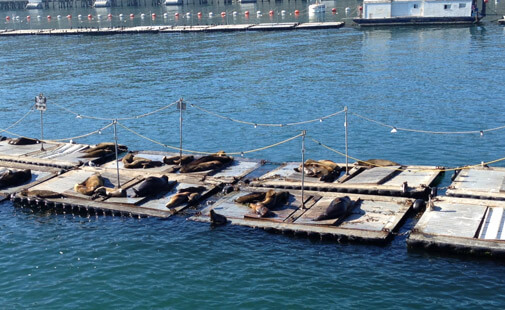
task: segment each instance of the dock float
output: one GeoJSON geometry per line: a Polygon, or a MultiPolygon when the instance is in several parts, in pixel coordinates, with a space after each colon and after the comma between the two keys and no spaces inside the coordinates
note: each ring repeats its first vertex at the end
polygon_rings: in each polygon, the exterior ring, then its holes
{"type": "Polygon", "coordinates": [[[446,195],[454,197],[471,198],[481,199],[500,200],[505,201],[505,168],[493,167],[474,167],[476,168],[465,169],[461,170],[454,179],[452,183],[447,190],[446,195]]]}
{"type": "Polygon", "coordinates": [[[301,191],[289,190],[290,196],[289,202],[277,209],[272,210],[273,215],[266,217],[259,217],[252,213],[251,208],[234,201],[238,198],[253,192],[268,190],[249,187],[245,187],[222,198],[212,205],[205,208],[195,216],[190,217],[190,220],[205,222],[210,222],[210,210],[226,217],[231,224],[245,226],[294,235],[300,235],[319,238],[328,238],[343,242],[355,242],[379,244],[384,244],[391,240],[394,231],[398,230],[400,225],[411,210],[414,200],[406,198],[334,193],[325,193],[310,191],[305,191],[305,206],[301,209],[301,191]],[[336,219],[314,221],[317,217],[323,213],[334,199],[345,196],[349,197],[354,205],[348,216],[340,220],[336,219]]]}
{"type": "Polygon", "coordinates": [[[172,26],[148,26],[126,27],[100,28],[81,28],[59,29],[33,29],[11,30],[5,30],[0,32],[0,36],[8,36],[47,35],[51,36],[76,35],[103,35],[126,34],[155,33],[175,33],[198,32],[226,32],[249,31],[275,31],[298,30],[335,29],[343,27],[345,22],[321,22],[319,23],[271,23],[249,24],[219,25],[172,26]]]}
{"type": "Polygon", "coordinates": [[[462,198],[442,196],[433,200],[432,205],[428,207],[408,237],[407,243],[410,248],[419,248],[427,250],[456,253],[500,257],[505,257],[505,232],[503,228],[505,221],[505,201],[462,198]]]}
{"type": "MultiPolygon", "coordinates": [[[[430,187],[436,185],[442,176],[442,172],[437,167],[425,166],[400,166],[376,167],[350,166],[349,175],[342,173],[342,176],[333,182],[325,182],[313,177],[305,177],[304,188],[313,191],[379,195],[418,198],[427,198],[430,191],[430,187]]],[[[284,188],[285,189],[301,189],[302,173],[294,170],[301,165],[296,162],[289,162],[283,164],[259,177],[252,181],[250,185],[256,187],[284,188]]],[[[338,164],[343,168],[346,164],[338,164]]]]}

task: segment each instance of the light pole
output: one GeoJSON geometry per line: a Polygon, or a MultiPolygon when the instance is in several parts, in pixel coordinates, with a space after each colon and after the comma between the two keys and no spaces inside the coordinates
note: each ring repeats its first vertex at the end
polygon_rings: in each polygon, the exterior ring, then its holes
{"type": "Polygon", "coordinates": [[[43,144],[43,113],[46,109],[47,107],[46,102],[47,100],[45,96],[41,93],[39,95],[35,97],[35,105],[36,109],[40,111],[40,115],[41,133],[41,151],[43,151],[45,150],[43,144]]]}

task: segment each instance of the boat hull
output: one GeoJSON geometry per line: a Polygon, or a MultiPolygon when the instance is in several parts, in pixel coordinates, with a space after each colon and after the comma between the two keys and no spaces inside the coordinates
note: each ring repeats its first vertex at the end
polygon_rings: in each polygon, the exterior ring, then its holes
{"type": "Polygon", "coordinates": [[[370,19],[358,18],[354,18],[353,21],[363,27],[366,26],[387,26],[410,25],[426,25],[449,24],[471,24],[476,23],[480,20],[472,16],[460,16],[458,17],[406,17],[384,18],[370,19]]]}

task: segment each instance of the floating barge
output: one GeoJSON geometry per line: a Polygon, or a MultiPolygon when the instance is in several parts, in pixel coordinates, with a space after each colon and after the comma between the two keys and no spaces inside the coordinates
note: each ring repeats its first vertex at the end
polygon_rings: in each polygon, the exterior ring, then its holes
{"type": "Polygon", "coordinates": [[[468,254],[501,257],[505,257],[505,233],[503,229],[505,221],[505,201],[445,197],[437,197],[433,202],[432,206],[427,208],[423,215],[412,231],[407,241],[408,247],[462,254],[468,254]]]}
{"type": "Polygon", "coordinates": [[[14,30],[7,30],[0,32],[0,36],[50,35],[52,36],[73,35],[103,35],[126,34],[153,33],[177,33],[200,32],[227,32],[250,31],[276,31],[322,29],[335,29],[343,27],[345,22],[322,22],[318,23],[275,23],[253,24],[217,25],[176,26],[148,26],[128,27],[106,28],[82,28],[60,29],[36,29],[14,30]]]}
{"type": "Polygon", "coordinates": [[[250,208],[234,201],[239,197],[258,191],[265,191],[267,190],[249,187],[232,193],[222,198],[212,205],[205,208],[197,215],[189,218],[195,221],[210,222],[210,210],[226,217],[234,225],[246,226],[295,235],[302,235],[311,237],[336,239],[340,242],[358,242],[380,244],[386,244],[393,236],[393,232],[397,230],[411,209],[414,201],[406,198],[334,193],[324,193],[309,191],[304,192],[305,205],[302,209],[302,199],[300,191],[290,190],[290,198],[288,203],[279,208],[272,211],[273,216],[261,218],[252,214],[250,208]],[[350,215],[341,220],[335,219],[318,221],[314,220],[325,211],[331,202],[336,198],[347,196],[352,200],[354,205],[350,215]]]}
{"type": "Polygon", "coordinates": [[[505,168],[493,167],[476,167],[478,168],[464,169],[459,172],[448,189],[446,195],[454,197],[499,200],[505,201],[505,168]]]}

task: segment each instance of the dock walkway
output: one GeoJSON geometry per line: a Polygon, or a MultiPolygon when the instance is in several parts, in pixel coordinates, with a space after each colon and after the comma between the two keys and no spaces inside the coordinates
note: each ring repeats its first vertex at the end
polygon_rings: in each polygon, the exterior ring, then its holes
{"type": "Polygon", "coordinates": [[[8,30],[0,31],[0,36],[18,36],[47,35],[51,36],[74,35],[105,35],[150,33],[154,34],[159,33],[181,33],[204,32],[228,32],[251,31],[277,31],[300,30],[331,29],[335,29],[343,27],[345,22],[319,22],[315,23],[273,23],[251,24],[217,25],[174,26],[147,26],[127,27],[105,28],[81,28],[59,29],[38,29],[8,30]]]}

